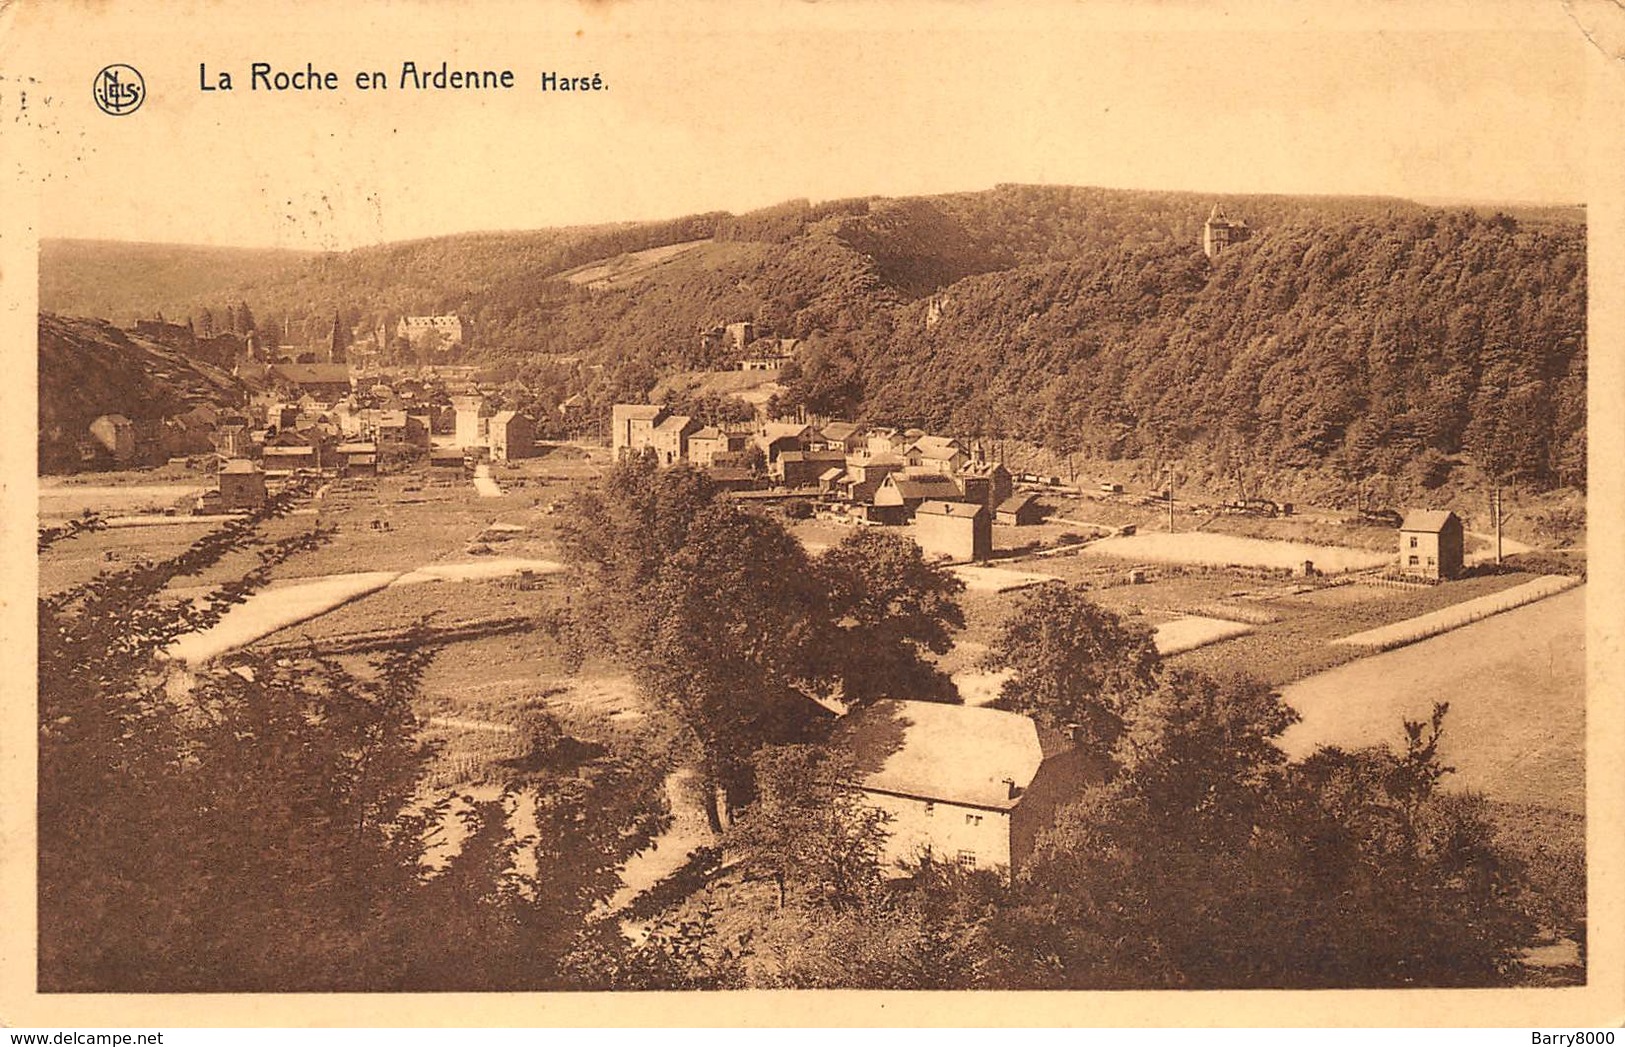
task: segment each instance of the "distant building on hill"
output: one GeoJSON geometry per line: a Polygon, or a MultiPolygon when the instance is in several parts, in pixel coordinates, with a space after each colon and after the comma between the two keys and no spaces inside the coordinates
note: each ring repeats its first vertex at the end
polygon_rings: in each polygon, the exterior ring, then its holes
{"type": "Polygon", "coordinates": [[[1399,569],[1401,573],[1434,579],[1451,579],[1461,575],[1464,564],[1464,529],[1460,520],[1453,512],[1433,510],[1412,510],[1405,515],[1400,526],[1399,569]]]}
{"type": "Polygon", "coordinates": [[[416,348],[429,341],[433,341],[438,352],[442,353],[449,352],[452,348],[465,346],[469,340],[468,324],[456,314],[429,316],[403,316],[397,326],[397,337],[405,340],[416,348]]]}
{"type": "Polygon", "coordinates": [[[1213,260],[1231,245],[1247,240],[1251,237],[1252,231],[1245,221],[1228,219],[1220,205],[1215,204],[1204,226],[1203,237],[1203,249],[1208,259],[1213,260]]]}

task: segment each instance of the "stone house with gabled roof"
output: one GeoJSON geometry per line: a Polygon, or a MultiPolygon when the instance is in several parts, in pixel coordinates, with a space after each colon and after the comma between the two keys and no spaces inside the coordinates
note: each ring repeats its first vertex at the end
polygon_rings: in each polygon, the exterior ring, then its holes
{"type": "Polygon", "coordinates": [[[1400,525],[1399,569],[1400,573],[1438,580],[1456,578],[1462,573],[1464,564],[1464,527],[1454,512],[1434,510],[1413,510],[1406,513],[1400,525]]]}
{"type": "Polygon", "coordinates": [[[1090,761],[1063,732],[1043,728],[1026,715],[986,708],[915,701],[885,700],[847,714],[837,726],[836,741],[855,761],[852,785],[872,805],[890,815],[883,858],[894,868],[924,859],[999,872],[1007,878],[1031,859],[1039,834],[1054,823],[1055,812],[1089,785],[1104,780],[1106,768],[1090,761]]]}

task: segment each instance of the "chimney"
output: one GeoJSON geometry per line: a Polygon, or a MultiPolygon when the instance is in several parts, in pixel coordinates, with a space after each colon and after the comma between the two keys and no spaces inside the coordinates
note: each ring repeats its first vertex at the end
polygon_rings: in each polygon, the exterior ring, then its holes
{"type": "Polygon", "coordinates": [[[1015,799],[1020,795],[1022,791],[1017,785],[1013,778],[1004,778],[1002,781],[1007,787],[1009,799],[1015,799]]]}

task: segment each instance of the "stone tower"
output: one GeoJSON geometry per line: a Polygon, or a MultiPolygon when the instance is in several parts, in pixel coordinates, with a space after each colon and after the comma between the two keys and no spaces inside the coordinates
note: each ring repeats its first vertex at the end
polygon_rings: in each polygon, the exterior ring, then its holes
{"type": "Polygon", "coordinates": [[[1204,226],[1203,235],[1203,247],[1205,255],[1211,261],[1217,258],[1220,253],[1233,244],[1250,239],[1251,231],[1246,222],[1241,220],[1231,220],[1226,217],[1220,205],[1216,202],[1204,226]]]}

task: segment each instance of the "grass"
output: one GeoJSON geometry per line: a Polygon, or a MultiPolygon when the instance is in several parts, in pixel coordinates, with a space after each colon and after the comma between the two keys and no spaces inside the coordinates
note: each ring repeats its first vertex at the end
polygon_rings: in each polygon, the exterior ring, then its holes
{"type": "Polygon", "coordinates": [[[1439,755],[1458,772],[1449,779],[1450,786],[1480,791],[1492,799],[1549,807],[1578,814],[1584,811],[1585,719],[1584,590],[1578,588],[1414,645],[1371,656],[1284,688],[1283,698],[1303,715],[1303,721],[1283,735],[1283,748],[1299,755],[1322,743],[1352,746],[1402,742],[1401,719],[1425,719],[1436,700],[1451,702],[1439,755]]]}

